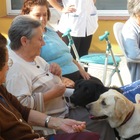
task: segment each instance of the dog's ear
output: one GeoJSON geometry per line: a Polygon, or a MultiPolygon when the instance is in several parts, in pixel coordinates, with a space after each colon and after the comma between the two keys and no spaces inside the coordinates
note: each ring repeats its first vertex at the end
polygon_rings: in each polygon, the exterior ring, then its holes
{"type": "Polygon", "coordinates": [[[112,87],[109,88],[112,89],[113,89],[119,92],[119,93],[123,93],[123,90],[120,90],[122,89],[116,86],[112,86],[112,87]]]}
{"type": "Polygon", "coordinates": [[[115,116],[119,119],[121,119],[126,110],[125,111],[126,101],[124,99],[117,96],[114,97],[115,101],[115,110],[114,108],[115,112],[115,116]]]}
{"type": "Polygon", "coordinates": [[[136,94],[135,96],[135,100],[137,104],[140,104],[140,94],[136,94]]]}

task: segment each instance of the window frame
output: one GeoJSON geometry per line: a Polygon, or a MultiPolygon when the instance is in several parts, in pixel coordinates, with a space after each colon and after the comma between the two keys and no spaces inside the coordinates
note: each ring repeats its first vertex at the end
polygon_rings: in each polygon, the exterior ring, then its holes
{"type": "Polygon", "coordinates": [[[126,10],[98,10],[98,16],[111,16],[109,17],[116,16],[129,16],[128,11],[126,10]]]}
{"type": "Polygon", "coordinates": [[[6,0],[6,3],[7,15],[18,15],[19,14],[21,10],[12,10],[11,5],[11,0],[6,0]]]}
{"type": "MultiPolygon", "coordinates": [[[[128,11],[126,10],[98,10],[98,16],[104,16],[102,17],[108,16],[112,17],[113,16],[129,16],[128,11]]],[[[19,14],[21,10],[15,10],[11,9],[11,0],[6,0],[7,15],[18,15],[19,14]]]]}

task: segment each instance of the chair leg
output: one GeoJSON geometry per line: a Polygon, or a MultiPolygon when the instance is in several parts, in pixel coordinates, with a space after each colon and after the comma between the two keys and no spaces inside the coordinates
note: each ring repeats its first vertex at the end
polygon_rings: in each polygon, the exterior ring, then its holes
{"type": "Polygon", "coordinates": [[[115,60],[114,55],[112,51],[112,49],[110,49],[111,54],[115,67],[115,69],[118,75],[118,77],[122,86],[124,85],[119,71],[118,66],[115,60]]]}
{"type": "Polygon", "coordinates": [[[106,51],[105,64],[104,64],[103,77],[102,81],[105,86],[106,80],[107,71],[108,59],[109,51],[106,51]]]}

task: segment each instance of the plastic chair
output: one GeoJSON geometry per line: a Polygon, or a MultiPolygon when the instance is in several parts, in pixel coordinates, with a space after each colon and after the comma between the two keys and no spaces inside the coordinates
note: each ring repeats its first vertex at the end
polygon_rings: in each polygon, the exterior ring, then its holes
{"type": "Polygon", "coordinates": [[[109,33],[107,30],[104,35],[100,36],[99,39],[101,41],[106,40],[107,45],[106,52],[107,53],[100,53],[90,54],[80,57],[79,57],[78,53],[74,44],[74,42],[70,34],[71,30],[69,28],[62,36],[62,37],[67,36],[69,40],[69,45],[67,46],[70,46],[73,50],[76,57],[76,59],[83,67],[87,67],[88,68],[92,66],[94,69],[98,67],[98,68],[103,69],[103,75],[102,80],[103,84],[109,86],[111,84],[112,76],[113,76],[116,71],[117,73],[121,84],[123,87],[122,77],[121,79],[120,73],[118,69],[119,64],[121,60],[120,57],[116,56],[114,57],[111,47],[111,44],[108,38],[109,33]],[[112,71],[109,77],[109,79],[108,83],[106,82],[107,70],[109,69],[113,70],[112,71]],[[90,65],[90,64],[94,64],[95,65],[90,65]]]}
{"type": "Polygon", "coordinates": [[[135,60],[128,58],[126,54],[124,44],[123,46],[122,34],[122,30],[124,23],[120,22],[116,22],[113,26],[113,29],[114,35],[118,44],[122,51],[124,56],[125,56],[125,57],[128,63],[129,62],[140,63],[139,60],[135,60]]]}

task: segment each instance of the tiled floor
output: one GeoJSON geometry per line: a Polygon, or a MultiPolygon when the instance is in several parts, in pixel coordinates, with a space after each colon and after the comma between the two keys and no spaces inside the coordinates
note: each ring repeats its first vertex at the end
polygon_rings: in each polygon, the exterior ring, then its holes
{"type": "MultiPolygon", "coordinates": [[[[121,77],[124,84],[125,85],[131,83],[130,76],[126,63],[126,61],[124,57],[125,56],[119,56],[121,57],[121,61],[119,67],[121,77]]],[[[95,67],[93,68],[89,68],[89,71],[88,72],[92,75],[97,77],[102,80],[102,78],[103,70],[101,69],[96,69],[95,67]]],[[[121,85],[121,84],[118,77],[117,73],[115,73],[112,78],[111,86],[115,86],[113,85],[120,87],[121,85]]],[[[109,73],[110,70],[108,70],[108,73],[109,73]]],[[[107,79],[108,77],[108,76],[107,74],[107,79]]]]}

